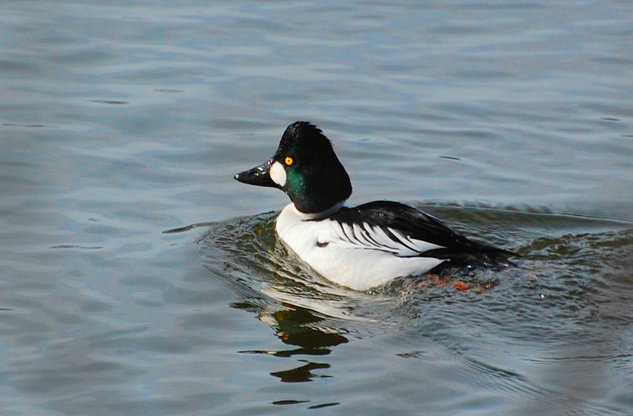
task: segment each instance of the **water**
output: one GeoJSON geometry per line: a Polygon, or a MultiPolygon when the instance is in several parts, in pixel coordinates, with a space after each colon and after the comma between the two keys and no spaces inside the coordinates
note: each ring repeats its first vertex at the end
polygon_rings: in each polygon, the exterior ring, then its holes
{"type": "Polygon", "coordinates": [[[7,2],[1,6],[0,173],[0,408],[5,415],[161,414],[349,414],[512,415],[535,414],[624,415],[633,412],[633,275],[633,154],[632,65],[633,17],[627,2],[458,2],[441,3],[233,2],[111,2],[106,5],[67,1],[7,2]],[[351,204],[386,198],[406,202],[430,212],[468,235],[523,254],[516,268],[451,276],[451,281],[407,280],[364,294],[333,286],[294,262],[273,234],[274,213],[288,202],[280,191],[243,186],[231,177],[271,156],[286,125],[301,118],[313,121],[331,138],[355,185],[351,204]],[[453,281],[460,280],[470,289],[458,290],[453,281]]]}

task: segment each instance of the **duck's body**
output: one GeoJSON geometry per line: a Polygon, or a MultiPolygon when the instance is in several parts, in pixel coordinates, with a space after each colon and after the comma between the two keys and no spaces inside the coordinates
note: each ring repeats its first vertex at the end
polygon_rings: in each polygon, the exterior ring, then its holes
{"type": "Polygon", "coordinates": [[[439,220],[414,208],[396,202],[377,201],[350,208],[343,205],[351,193],[351,184],[348,176],[332,149],[330,142],[316,127],[306,122],[296,122],[289,126],[274,157],[262,165],[236,175],[236,179],[244,183],[282,188],[293,201],[281,211],[276,223],[276,230],[281,240],[305,262],[328,280],[356,290],[365,290],[382,285],[400,276],[419,275],[442,266],[464,266],[475,263],[492,264],[503,262],[513,253],[474,242],[447,227],[439,220]]]}

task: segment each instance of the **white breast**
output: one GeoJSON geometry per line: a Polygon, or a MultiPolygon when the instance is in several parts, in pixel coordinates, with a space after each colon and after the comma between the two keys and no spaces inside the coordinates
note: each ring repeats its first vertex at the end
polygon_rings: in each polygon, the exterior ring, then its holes
{"type": "Polygon", "coordinates": [[[383,284],[397,277],[424,273],[440,264],[443,260],[430,257],[420,257],[421,253],[441,246],[409,238],[394,230],[388,230],[395,239],[379,228],[371,228],[367,223],[362,226],[342,224],[329,220],[315,221],[306,220],[306,215],[298,212],[292,203],[281,211],[276,223],[276,230],[282,241],[317,272],[332,282],[357,290],[366,290],[383,284]]]}

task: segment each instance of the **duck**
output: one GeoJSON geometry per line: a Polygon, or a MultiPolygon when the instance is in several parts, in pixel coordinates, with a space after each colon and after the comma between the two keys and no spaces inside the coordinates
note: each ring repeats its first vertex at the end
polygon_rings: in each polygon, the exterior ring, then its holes
{"type": "Polygon", "coordinates": [[[345,206],[352,193],[350,177],[335,153],[331,142],[319,128],[307,121],[297,121],[287,127],[273,156],[261,165],[236,174],[233,178],[242,183],[279,189],[287,194],[291,202],[280,211],[275,223],[276,233],[285,246],[314,271],[331,282],[358,291],[367,291],[387,284],[400,277],[419,276],[429,273],[437,273],[448,267],[462,268],[480,266],[489,267],[510,265],[509,257],[518,256],[516,253],[477,242],[450,228],[434,216],[402,203],[384,200],[371,202],[356,206],[345,206]]]}

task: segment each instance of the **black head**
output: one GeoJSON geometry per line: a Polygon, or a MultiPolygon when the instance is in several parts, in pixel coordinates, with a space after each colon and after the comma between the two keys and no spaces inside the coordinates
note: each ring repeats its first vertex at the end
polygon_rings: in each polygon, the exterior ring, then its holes
{"type": "Polygon", "coordinates": [[[308,122],[298,121],[288,126],[283,135],[278,148],[273,157],[262,165],[235,175],[235,179],[241,182],[256,185],[277,187],[286,192],[298,210],[305,213],[316,213],[324,211],[347,199],[351,195],[352,189],[349,177],[333,150],[331,143],[325,136],[321,130],[308,122]]]}

